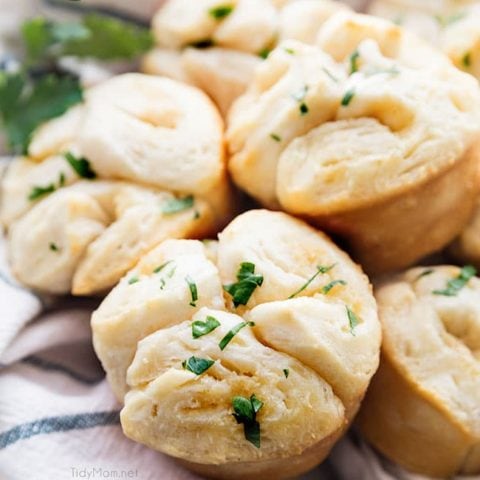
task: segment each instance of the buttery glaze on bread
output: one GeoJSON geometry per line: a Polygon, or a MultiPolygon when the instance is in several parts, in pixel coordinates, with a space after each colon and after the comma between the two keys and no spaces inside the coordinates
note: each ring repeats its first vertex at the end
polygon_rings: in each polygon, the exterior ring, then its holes
{"type": "Polygon", "coordinates": [[[8,251],[13,272],[22,283],[39,290],[54,293],[92,294],[112,287],[149,250],[167,238],[200,237],[215,233],[224,223],[231,209],[228,184],[225,173],[222,122],[212,102],[199,90],[173,81],[136,74],[128,74],[117,77],[89,90],[84,103],[41,127],[35,134],[30,146],[28,157],[14,159],[2,183],[1,221],[8,229],[8,251]],[[97,178],[85,179],[71,166],[64,155],[69,151],[76,159],[85,158],[97,178]],[[38,194],[38,189],[48,189],[44,194],[38,194]]]}
{"type": "Polygon", "coordinates": [[[374,15],[384,17],[396,22],[422,36],[442,50],[453,62],[460,69],[471,74],[480,80],[480,3],[476,0],[453,1],[449,0],[437,0],[426,2],[421,2],[410,0],[375,0],[370,5],[370,12],[374,15]]]}
{"type": "Polygon", "coordinates": [[[152,24],[157,46],[143,59],[142,70],[146,73],[171,77],[197,86],[209,94],[225,116],[233,101],[244,92],[251,80],[255,69],[279,40],[291,37],[309,43],[314,43],[319,28],[332,14],[348,8],[343,3],[326,0],[234,0],[225,4],[216,0],[167,0],[155,15],[152,24]]]}
{"type": "Polygon", "coordinates": [[[361,409],[358,422],[362,432],[372,444],[389,458],[411,471],[426,475],[444,478],[459,474],[480,474],[480,279],[473,277],[474,269],[449,266],[415,268],[384,283],[375,291],[383,333],[381,364],[371,384],[361,409]]]}
{"type": "Polygon", "coordinates": [[[339,13],[326,22],[320,30],[317,47],[291,41],[280,45],[257,70],[252,86],[232,107],[228,121],[227,138],[231,155],[229,166],[235,183],[265,205],[302,216],[342,237],[367,271],[375,273],[401,268],[434,251],[441,249],[459,233],[471,214],[479,187],[480,129],[480,91],[475,79],[455,69],[445,57],[411,34],[384,20],[350,13],[339,13]]]}
{"type": "Polygon", "coordinates": [[[359,268],[323,234],[286,214],[259,210],[240,215],[219,236],[219,241],[206,244],[191,240],[168,240],[152,251],[113,289],[92,317],[94,347],[120,400],[126,392],[120,421],[128,437],[179,459],[192,469],[211,478],[285,478],[300,474],[321,462],[356,413],[370,379],[378,365],[380,330],[375,304],[368,281],[359,268]],[[252,396],[263,403],[256,416],[260,429],[258,447],[232,415],[234,396],[250,400],[252,396]],[[193,358],[214,363],[198,375],[184,365],[193,358]],[[194,326],[213,320],[215,327],[194,339],[194,326]],[[223,285],[239,284],[237,293],[223,285]]]}

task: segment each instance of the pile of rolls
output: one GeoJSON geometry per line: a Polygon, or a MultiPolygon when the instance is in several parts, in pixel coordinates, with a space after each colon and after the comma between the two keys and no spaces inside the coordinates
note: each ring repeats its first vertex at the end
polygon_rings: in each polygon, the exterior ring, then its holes
{"type": "Polygon", "coordinates": [[[231,2],[166,0],[152,19],[156,46],[142,61],[143,73],[118,76],[88,90],[83,103],[35,131],[27,156],[14,159],[1,183],[0,218],[7,232],[10,265],[19,282],[47,294],[102,295],[104,299],[92,316],[93,343],[115,395],[122,404],[121,423],[127,437],[169,455],[199,475],[222,479],[278,479],[295,477],[318,465],[352,424],[380,454],[411,472],[443,478],[458,474],[480,474],[480,280],[476,275],[480,260],[480,116],[478,2],[463,2],[460,16],[458,2],[427,2],[421,17],[417,1],[377,0],[371,12],[390,19],[403,13],[401,22],[352,12],[347,6],[328,0],[236,0],[231,2]],[[428,41],[415,35],[416,21],[428,19],[441,6],[443,27],[421,28],[428,41]]]}

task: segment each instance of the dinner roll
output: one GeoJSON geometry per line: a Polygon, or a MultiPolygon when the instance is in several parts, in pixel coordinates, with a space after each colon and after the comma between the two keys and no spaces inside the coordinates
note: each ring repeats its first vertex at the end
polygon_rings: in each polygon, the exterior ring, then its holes
{"type": "Polygon", "coordinates": [[[399,27],[382,19],[351,13],[337,13],[320,30],[317,42],[321,48],[290,40],[277,47],[256,72],[254,81],[247,92],[239,98],[230,111],[227,134],[230,152],[230,170],[237,185],[268,207],[300,215],[343,238],[355,256],[368,271],[375,273],[401,268],[444,246],[457,235],[470,216],[479,187],[480,91],[475,80],[454,68],[444,56],[399,27]]]}
{"type": "Polygon", "coordinates": [[[480,3],[476,0],[435,0],[427,2],[421,2],[409,0],[374,0],[370,6],[370,13],[390,19],[422,36],[440,48],[453,62],[459,68],[473,75],[480,80],[480,3]]]}
{"type": "Polygon", "coordinates": [[[357,266],[322,233],[284,213],[252,210],[237,217],[219,236],[218,242],[203,243],[193,240],[167,240],[148,254],[111,292],[92,316],[94,347],[107,373],[107,377],[119,400],[125,395],[121,421],[125,434],[132,439],[179,459],[190,469],[211,478],[285,478],[300,474],[321,462],[355,415],[370,380],[378,365],[380,332],[375,303],[368,280],[357,266]]]}
{"type": "Polygon", "coordinates": [[[229,216],[231,209],[230,194],[225,172],[222,122],[215,108],[204,94],[197,89],[169,80],[137,74],[128,74],[117,77],[87,91],[85,102],[41,127],[34,133],[28,156],[14,159],[2,182],[1,221],[8,230],[10,263],[14,273],[23,284],[42,291],[58,294],[71,292],[77,295],[93,294],[111,288],[148,251],[167,238],[195,238],[215,234],[229,216]]]}
{"type": "Polygon", "coordinates": [[[438,266],[412,269],[385,282],[377,289],[376,295],[383,332],[382,353],[380,367],[371,384],[359,414],[359,424],[362,432],[373,445],[389,458],[411,471],[430,476],[445,478],[460,474],[480,474],[480,282],[473,267],[438,266]]]}
{"type": "Polygon", "coordinates": [[[190,83],[199,87],[212,97],[222,113],[226,115],[233,101],[244,92],[251,80],[255,69],[278,41],[285,38],[293,38],[308,42],[314,42],[319,28],[332,14],[348,8],[341,3],[330,0],[237,0],[225,3],[214,0],[197,0],[193,3],[187,0],[167,0],[158,11],[153,20],[152,27],[156,40],[156,48],[146,55],[142,63],[142,70],[146,73],[166,76],[190,83]]]}

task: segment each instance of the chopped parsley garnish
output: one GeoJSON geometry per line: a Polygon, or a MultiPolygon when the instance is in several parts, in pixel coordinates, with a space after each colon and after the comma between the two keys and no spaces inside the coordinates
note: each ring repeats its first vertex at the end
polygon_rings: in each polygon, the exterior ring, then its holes
{"type": "Polygon", "coordinates": [[[299,106],[300,113],[302,116],[307,114],[309,111],[309,109],[307,105],[303,102],[299,105],[299,106]]]}
{"type": "Polygon", "coordinates": [[[254,322],[241,322],[231,329],[222,339],[219,344],[220,349],[223,351],[230,342],[234,337],[235,335],[239,333],[240,330],[247,326],[255,326],[254,322]]]}
{"type": "Polygon", "coordinates": [[[419,280],[421,278],[432,274],[435,271],[432,269],[425,269],[417,276],[415,280],[419,280]]]}
{"type": "Polygon", "coordinates": [[[466,16],[466,12],[460,12],[455,14],[443,16],[439,15],[435,15],[435,18],[440,25],[440,26],[444,28],[462,19],[466,16]]]}
{"type": "Polygon", "coordinates": [[[79,158],[74,156],[71,152],[68,152],[63,155],[67,161],[73,169],[80,177],[85,178],[91,180],[95,179],[97,176],[91,167],[89,161],[85,158],[81,157],[79,158]]]}
{"type": "Polygon", "coordinates": [[[353,98],[355,94],[355,93],[354,89],[351,89],[347,91],[342,99],[341,104],[343,106],[348,106],[353,98]]]}
{"type": "Polygon", "coordinates": [[[333,81],[336,83],[338,83],[339,80],[326,68],[324,67],[322,67],[322,69],[327,76],[333,81]]]}
{"type": "Polygon", "coordinates": [[[162,206],[162,213],[165,215],[170,215],[178,213],[189,209],[193,207],[194,203],[194,199],[193,195],[189,195],[189,196],[181,198],[172,198],[166,201],[162,206]]]}
{"type": "Polygon", "coordinates": [[[462,63],[464,67],[470,67],[472,62],[471,61],[471,54],[472,53],[468,52],[462,57],[462,63]]]}
{"type": "Polygon", "coordinates": [[[223,286],[224,290],[232,296],[234,305],[236,308],[240,305],[246,305],[248,302],[255,289],[263,284],[263,275],[259,274],[255,274],[255,265],[250,262],[242,262],[237,273],[237,282],[235,283],[223,286]]]}
{"type": "Polygon", "coordinates": [[[201,216],[199,211],[197,210],[195,210],[193,218],[194,220],[198,220],[200,217],[201,216]]]}
{"type": "Polygon", "coordinates": [[[360,57],[358,50],[356,50],[350,55],[349,59],[350,65],[350,75],[351,75],[359,70],[358,61],[360,57]]]}
{"type": "Polygon", "coordinates": [[[291,55],[295,55],[296,52],[292,48],[286,47],[285,46],[284,51],[287,53],[291,55]]]}
{"type": "Polygon", "coordinates": [[[263,59],[267,59],[270,54],[272,50],[271,48],[264,48],[257,54],[263,59]]]}
{"type": "Polygon", "coordinates": [[[216,329],[221,323],[215,318],[211,316],[207,316],[205,321],[201,321],[199,320],[192,322],[192,338],[196,339],[209,333],[216,329]]]}
{"type": "Polygon", "coordinates": [[[52,241],[49,245],[49,249],[52,251],[57,252],[59,251],[59,247],[54,243],[52,241]]]}
{"type": "MultiPolygon", "coordinates": [[[[28,196],[28,200],[33,201],[43,197],[52,193],[57,189],[57,186],[53,183],[45,186],[34,186],[28,196]]],[[[65,175],[62,171],[59,175],[59,183],[58,188],[64,187],[65,183],[65,175]]]]}
{"type": "Polygon", "coordinates": [[[347,282],[343,280],[333,280],[322,288],[321,292],[326,295],[327,294],[337,285],[343,285],[343,286],[347,285],[347,282]]]}
{"type": "Polygon", "coordinates": [[[56,189],[55,185],[52,182],[51,184],[44,186],[34,186],[28,196],[28,200],[33,201],[43,197],[50,194],[51,193],[53,193],[56,189]]]}
{"type": "Polygon", "coordinates": [[[289,369],[283,369],[283,372],[285,376],[285,378],[288,378],[289,374],[289,369]]]}
{"type": "Polygon", "coordinates": [[[234,412],[233,415],[238,424],[243,424],[245,439],[254,445],[255,447],[260,448],[260,424],[256,419],[256,415],[263,406],[265,404],[254,395],[256,394],[253,394],[248,398],[240,396],[235,396],[232,400],[232,404],[234,412]]]}
{"type": "Polygon", "coordinates": [[[138,282],[139,282],[139,278],[136,276],[131,277],[128,281],[128,283],[129,285],[134,284],[138,282]]]}
{"type": "Polygon", "coordinates": [[[293,298],[302,292],[309,287],[309,286],[320,274],[324,274],[328,272],[332,269],[334,268],[335,264],[333,264],[329,266],[322,266],[320,265],[316,267],[317,269],[316,273],[301,287],[298,290],[288,297],[289,299],[293,298]]]}
{"type": "Polygon", "coordinates": [[[81,88],[78,79],[68,76],[47,75],[29,78],[21,73],[0,72],[0,120],[10,147],[15,153],[26,154],[32,135],[36,128],[46,121],[62,115],[72,106],[82,101],[83,97],[81,88]]]}
{"type": "Polygon", "coordinates": [[[228,4],[224,4],[226,5],[220,5],[209,9],[208,13],[215,19],[218,20],[224,19],[232,13],[234,9],[234,5],[228,4]]]}
{"type": "Polygon", "coordinates": [[[183,361],[182,364],[183,368],[192,372],[197,375],[200,375],[210,368],[215,362],[215,361],[207,359],[199,358],[192,356],[187,360],[183,361]]]}
{"type": "Polygon", "coordinates": [[[271,132],[270,136],[273,140],[277,142],[281,142],[281,138],[278,134],[272,133],[271,132]]]}
{"type": "Polygon", "coordinates": [[[196,303],[198,299],[198,291],[196,283],[191,278],[188,274],[185,278],[186,283],[187,282],[190,292],[191,296],[191,300],[189,304],[190,306],[195,307],[196,307],[196,303]]]}
{"type": "Polygon", "coordinates": [[[173,260],[170,260],[157,267],[153,270],[153,273],[160,273],[165,267],[173,262],[173,260]]]}
{"type": "Polygon", "coordinates": [[[349,322],[350,329],[350,333],[354,336],[355,336],[355,332],[354,330],[357,325],[359,325],[360,322],[356,314],[347,306],[346,305],[346,309],[349,322]]]}
{"type": "Polygon", "coordinates": [[[467,265],[462,268],[458,276],[453,279],[449,280],[445,289],[441,290],[434,290],[433,294],[437,295],[450,296],[456,296],[462,288],[467,285],[471,278],[475,277],[477,272],[476,268],[470,265],[467,265]]]}
{"type": "Polygon", "coordinates": [[[69,22],[65,23],[55,22],[40,17],[29,20],[22,25],[22,33],[30,63],[47,62],[65,56],[89,57],[106,60],[132,59],[148,51],[153,45],[153,38],[150,30],[132,23],[107,16],[95,14],[88,14],[79,22],[69,22]]]}

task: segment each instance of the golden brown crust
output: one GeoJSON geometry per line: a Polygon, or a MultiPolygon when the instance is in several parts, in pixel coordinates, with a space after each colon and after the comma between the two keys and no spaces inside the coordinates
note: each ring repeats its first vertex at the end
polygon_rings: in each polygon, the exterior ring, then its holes
{"type": "Polygon", "coordinates": [[[480,295],[480,280],[472,277],[454,294],[446,295],[441,293],[448,283],[460,273],[459,267],[442,266],[429,268],[415,268],[380,285],[376,292],[384,338],[380,367],[371,383],[358,417],[358,423],[363,433],[372,444],[390,459],[413,472],[436,477],[446,477],[458,474],[478,474],[480,470],[480,425],[477,414],[480,395],[480,381],[479,349],[480,313],[478,302],[480,295]]]}
{"type": "Polygon", "coordinates": [[[310,221],[339,235],[349,246],[353,255],[369,274],[378,274],[398,270],[414,263],[423,257],[442,248],[454,239],[471,217],[480,188],[480,142],[476,140],[459,161],[413,188],[406,188],[394,196],[347,213],[328,216],[308,217],[310,221]]]}

